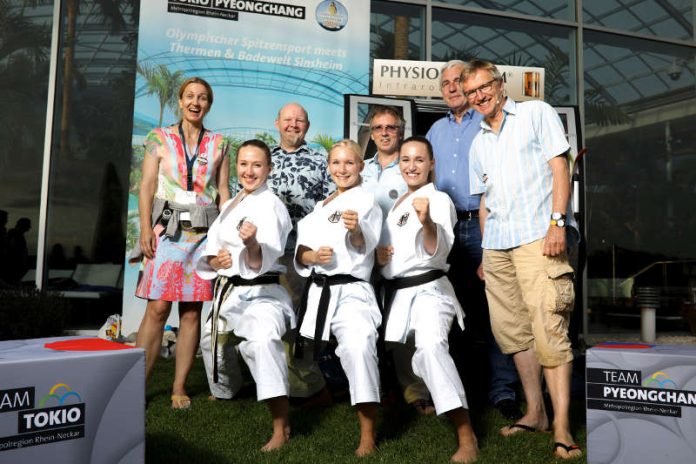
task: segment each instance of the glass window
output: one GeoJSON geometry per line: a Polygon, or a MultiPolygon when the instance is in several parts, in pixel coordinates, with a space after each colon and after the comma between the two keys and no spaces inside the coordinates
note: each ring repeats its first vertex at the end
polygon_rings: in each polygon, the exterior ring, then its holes
{"type": "Polygon", "coordinates": [[[384,59],[419,60],[425,60],[425,31],[424,22],[425,8],[420,6],[381,1],[371,1],[371,58],[384,59]]]}
{"type": "Polygon", "coordinates": [[[585,23],[654,36],[686,40],[694,38],[692,13],[693,9],[693,0],[583,0],[583,17],[585,23]]]}
{"type": "Polygon", "coordinates": [[[36,266],[37,232],[40,204],[43,147],[47,102],[48,77],[53,11],[52,1],[33,6],[27,5],[25,1],[16,0],[3,3],[0,13],[0,45],[0,86],[3,90],[5,109],[0,115],[0,207],[0,279],[14,284],[25,278],[33,282],[33,275],[27,273],[36,266]]]}
{"type": "Polygon", "coordinates": [[[63,2],[61,38],[53,144],[46,251],[49,273],[64,269],[74,269],[78,264],[111,263],[122,265],[125,253],[125,207],[127,196],[130,158],[131,126],[135,76],[137,20],[137,2],[108,2],[94,0],[79,2],[63,2]]]}
{"type": "Polygon", "coordinates": [[[660,317],[674,318],[674,324],[684,323],[679,316],[682,303],[691,297],[696,284],[696,217],[692,212],[696,200],[696,135],[693,130],[696,120],[694,105],[694,61],[696,57],[693,49],[587,31],[585,35],[584,53],[586,145],[588,149],[585,167],[589,305],[592,309],[590,331],[605,331],[607,327],[621,327],[629,324],[629,315],[637,315],[631,294],[644,287],[654,287],[662,291],[660,317]]]}
{"type": "Polygon", "coordinates": [[[437,61],[478,58],[489,60],[497,64],[544,67],[546,85],[545,90],[546,100],[553,105],[561,105],[574,104],[576,99],[575,68],[574,50],[575,34],[572,28],[548,25],[434,8],[433,15],[432,60],[437,61]]]}
{"type": "Polygon", "coordinates": [[[500,0],[493,2],[486,0],[439,0],[443,3],[448,3],[470,7],[500,11],[513,12],[542,17],[567,20],[575,20],[575,0],[500,0]]]}

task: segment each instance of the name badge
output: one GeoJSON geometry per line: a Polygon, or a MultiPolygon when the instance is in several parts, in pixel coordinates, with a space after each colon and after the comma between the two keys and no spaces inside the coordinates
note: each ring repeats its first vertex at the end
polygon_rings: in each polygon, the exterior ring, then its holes
{"type": "Polygon", "coordinates": [[[196,193],[192,191],[176,191],[175,202],[177,203],[187,205],[196,205],[196,193]]]}

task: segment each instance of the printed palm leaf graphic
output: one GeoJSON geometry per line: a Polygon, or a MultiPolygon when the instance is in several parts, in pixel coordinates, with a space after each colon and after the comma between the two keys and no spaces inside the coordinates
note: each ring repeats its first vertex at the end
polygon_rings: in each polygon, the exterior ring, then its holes
{"type": "Polygon", "coordinates": [[[179,70],[172,72],[165,65],[161,64],[153,66],[148,63],[138,63],[137,67],[137,71],[146,81],[147,90],[146,95],[155,95],[159,101],[160,107],[158,127],[162,125],[164,109],[168,106],[176,115],[179,111],[178,104],[178,90],[185,79],[183,71],[179,70]]]}

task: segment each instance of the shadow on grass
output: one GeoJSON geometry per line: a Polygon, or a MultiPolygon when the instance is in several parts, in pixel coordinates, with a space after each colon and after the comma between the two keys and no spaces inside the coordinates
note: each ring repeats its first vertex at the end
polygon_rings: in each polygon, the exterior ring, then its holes
{"type": "MultiPolygon", "coordinates": [[[[302,407],[295,407],[291,406],[289,416],[289,418],[292,430],[292,435],[294,438],[301,437],[308,437],[312,435],[318,427],[321,427],[321,425],[329,413],[329,410],[336,405],[324,407],[310,407],[306,408],[302,407]]],[[[355,419],[357,423],[357,415],[355,419]]]]}
{"type": "Polygon", "coordinates": [[[413,424],[421,415],[403,401],[397,401],[390,405],[381,407],[380,410],[382,419],[380,424],[378,424],[378,438],[381,440],[398,440],[411,429],[413,424]]]}
{"type": "Polygon", "coordinates": [[[177,463],[219,463],[228,462],[224,454],[216,451],[203,444],[199,445],[192,444],[187,441],[181,440],[180,434],[172,433],[148,433],[146,447],[146,462],[177,463]]]}
{"type": "MultiPolygon", "coordinates": [[[[147,396],[149,401],[146,426],[146,459],[148,463],[177,463],[182,462],[209,463],[313,463],[317,462],[344,463],[376,462],[387,463],[424,463],[447,462],[456,448],[456,435],[451,423],[444,417],[419,415],[401,399],[380,407],[377,427],[379,452],[366,459],[355,458],[353,454],[359,439],[359,426],[356,411],[346,398],[329,407],[306,408],[291,406],[292,439],[288,445],[273,453],[263,453],[259,450],[271,435],[271,417],[265,404],[256,402],[254,384],[248,384],[233,401],[207,401],[208,387],[202,363],[199,358],[194,365],[187,383],[188,392],[192,399],[192,408],[187,411],[174,411],[170,409],[169,391],[173,377],[174,360],[159,360],[149,384],[147,396]]],[[[474,430],[478,438],[481,451],[478,464],[502,463],[537,464],[562,462],[553,458],[553,436],[548,434],[521,434],[508,438],[499,435],[498,430],[509,422],[493,408],[488,406],[485,400],[472,395],[469,399],[474,430]]],[[[571,407],[571,419],[576,440],[586,452],[585,410],[583,401],[573,400],[571,407]]],[[[570,462],[583,462],[583,458],[570,462]]]]}

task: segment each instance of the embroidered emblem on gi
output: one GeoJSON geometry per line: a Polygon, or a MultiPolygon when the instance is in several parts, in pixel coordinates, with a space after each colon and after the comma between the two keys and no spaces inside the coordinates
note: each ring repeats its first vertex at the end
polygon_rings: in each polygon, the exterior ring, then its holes
{"type": "Polygon", "coordinates": [[[239,222],[236,228],[239,231],[241,228],[244,222],[247,218],[246,217],[242,217],[239,222]]]}
{"type": "Polygon", "coordinates": [[[396,225],[400,227],[405,225],[408,219],[410,213],[408,212],[407,212],[402,215],[396,225]]]}
{"type": "Polygon", "coordinates": [[[333,214],[328,217],[329,222],[334,223],[340,222],[339,221],[341,217],[342,213],[343,212],[338,211],[335,211],[333,214]]]}
{"type": "Polygon", "coordinates": [[[483,183],[485,184],[487,182],[488,178],[487,174],[483,174],[482,179],[483,183]]]}
{"type": "Polygon", "coordinates": [[[391,199],[395,199],[398,198],[398,191],[393,189],[389,191],[389,196],[391,199]]]}

